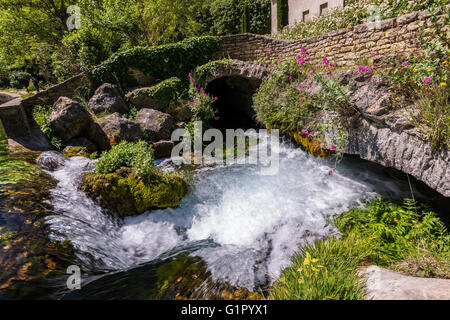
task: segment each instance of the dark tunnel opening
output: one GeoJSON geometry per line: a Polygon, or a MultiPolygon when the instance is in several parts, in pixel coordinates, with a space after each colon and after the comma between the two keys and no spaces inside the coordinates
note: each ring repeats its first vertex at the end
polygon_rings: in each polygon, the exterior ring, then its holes
{"type": "Polygon", "coordinates": [[[230,129],[236,129],[240,128],[246,130],[252,128],[258,128],[262,127],[255,121],[255,112],[252,106],[253,104],[252,97],[256,92],[261,83],[261,80],[252,80],[237,76],[230,76],[217,79],[208,84],[206,91],[211,95],[218,97],[217,101],[213,104],[213,108],[218,111],[216,114],[220,119],[213,121],[213,127],[221,130],[230,129]]]}

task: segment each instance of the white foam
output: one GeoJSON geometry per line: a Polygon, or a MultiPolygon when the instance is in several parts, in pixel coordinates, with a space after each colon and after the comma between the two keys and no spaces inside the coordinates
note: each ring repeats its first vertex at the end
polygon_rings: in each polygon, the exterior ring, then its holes
{"type": "Polygon", "coordinates": [[[306,241],[327,236],[334,230],[327,224],[329,218],[361,200],[377,196],[371,181],[378,185],[384,180],[379,175],[370,173],[362,175],[344,166],[335,174],[329,175],[330,167],[322,160],[313,158],[287,144],[282,144],[278,150],[280,158],[280,172],[273,176],[262,175],[257,165],[233,165],[198,170],[195,174],[190,192],[176,209],[157,210],[140,216],[117,221],[106,214],[77,188],[79,176],[84,170],[92,170],[90,160],[79,158],[69,159],[63,168],[51,174],[59,181],[58,186],[52,191],[53,197],[52,203],[59,214],[48,219],[56,236],[71,240],[83,261],[97,267],[119,270],[155,259],[159,255],[175,247],[194,241],[212,239],[218,246],[205,248],[193,253],[203,257],[212,273],[213,277],[252,289],[257,288],[268,279],[279,276],[281,270],[289,264],[289,259],[306,241]]]}

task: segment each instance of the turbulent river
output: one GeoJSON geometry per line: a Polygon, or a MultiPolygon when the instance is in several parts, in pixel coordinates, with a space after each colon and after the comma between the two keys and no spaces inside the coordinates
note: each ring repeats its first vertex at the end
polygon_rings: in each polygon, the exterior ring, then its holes
{"type": "MultiPolygon", "coordinates": [[[[83,269],[112,273],[127,270],[183,252],[202,259],[212,280],[226,283],[253,291],[266,288],[278,277],[283,268],[289,265],[290,257],[307,241],[325,237],[336,232],[330,224],[330,218],[352,206],[380,196],[390,199],[400,199],[411,196],[404,177],[399,178],[389,170],[368,162],[345,157],[335,173],[330,174],[331,165],[320,159],[314,158],[288,142],[283,142],[279,147],[271,150],[279,155],[279,171],[274,175],[261,174],[260,165],[236,164],[203,168],[193,171],[189,194],[182,200],[178,208],[153,211],[121,220],[108,215],[78,188],[82,173],[93,170],[93,161],[79,157],[69,159],[61,169],[49,173],[58,183],[51,191],[50,203],[57,214],[46,218],[51,227],[51,238],[58,240],[70,240],[83,269]]],[[[170,168],[170,161],[164,161],[161,166],[170,168]]]]}

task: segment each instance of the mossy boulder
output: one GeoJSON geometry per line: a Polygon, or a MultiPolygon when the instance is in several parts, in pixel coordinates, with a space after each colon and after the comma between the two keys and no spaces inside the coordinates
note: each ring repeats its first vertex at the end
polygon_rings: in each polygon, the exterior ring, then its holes
{"type": "Polygon", "coordinates": [[[178,173],[155,172],[153,177],[145,180],[138,176],[132,169],[126,168],[122,168],[113,173],[103,175],[95,173],[85,175],[82,188],[91,198],[100,200],[100,204],[105,208],[116,213],[121,217],[140,214],[152,208],[162,208],[177,207],[182,197],[188,193],[188,185],[182,174],[178,173]]]}
{"type": "Polygon", "coordinates": [[[183,96],[185,89],[183,82],[179,79],[174,77],[165,80],[152,87],[140,88],[133,91],[126,96],[127,100],[132,104],[140,108],[149,108],[164,112],[168,112],[169,106],[174,103],[176,104],[183,96]]]}

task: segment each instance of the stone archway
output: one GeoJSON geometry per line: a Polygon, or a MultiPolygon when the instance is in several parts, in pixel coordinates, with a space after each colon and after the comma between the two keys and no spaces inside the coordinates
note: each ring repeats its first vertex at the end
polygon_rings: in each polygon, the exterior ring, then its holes
{"type": "Polygon", "coordinates": [[[255,62],[248,62],[237,60],[224,60],[226,61],[213,62],[208,65],[207,72],[201,73],[197,72],[195,81],[198,86],[205,88],[206,92],[218,98],[213,106],[218,112],[219,119],[215,122],[214,126],[220,129],[235,129],[240,128],[245,129],[254,128],[258,126],[254,118],[255,114],[252,98],[263,81],[270,76],[270,71],[269,67],[263,64],[255,62]]]}

